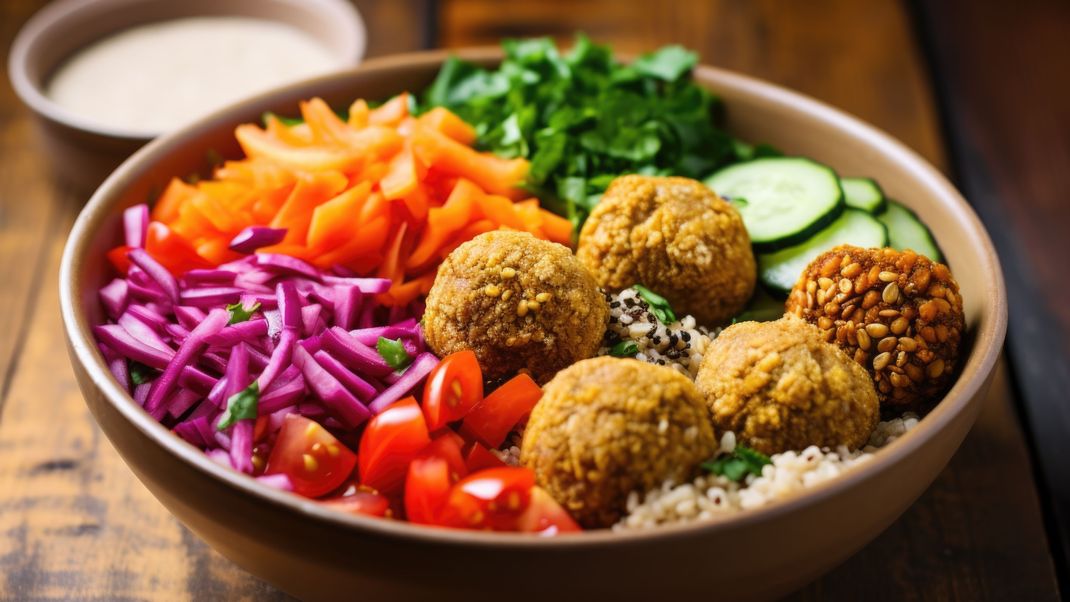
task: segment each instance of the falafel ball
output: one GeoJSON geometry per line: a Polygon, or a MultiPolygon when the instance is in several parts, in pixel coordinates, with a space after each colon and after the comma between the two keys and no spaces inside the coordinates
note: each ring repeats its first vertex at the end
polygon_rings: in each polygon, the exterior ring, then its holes
{"type": "Polygon", "coordinates": [[[493,231],[478,236],[452,251],[440,266],[436,278],[427,298],[423,322],[425,335],[430,348],[441,357],[467,348],[475,352],[485,377],[492,380],[506,378],[526,369],[537,382],[543,383],[564,367],[594,355],[600,346],[606,328],[609,311],[607,302],[592,277],[565,246],[535,238],[531,234],[512,231],[493,231]]]}
{"type": "Polygon", "coordinates": [[[733,207],[700,182],[688,178],[627,175],[614,180],[586,221],[580,234],[576,257],[594,274],[599,284],[608,290],[618,291],[639,283],[666,297],[675,309],[694,316],[701,323],[712,326],[722,323],[742,310],[753,293],[756,280],[756,265],[749,237],[739,214],[733,207]]]}
{"type": "Polygon", "coordinates": [[[770,322],[742,322],[725,329],[707,348],[696,382],[713,414],[716,429],[733,430],[741,443],[767,454],[803,449],[812,445],[835,448],[841,444],[856,450],[867,442],[879,419],[879,405],[873,383],[864,370],[836,346],[826,341],[818,328],[792,315],[770,322]]]}
{"type": "Polygon", "coordinates": [[[826,340],[836,343],[869,372],[875,383],[881,404],[889,407],[923,409],[938,401],[951,383],[965,324],[962,299],[958,285],[947,266],[911,251],[899,251],[891,248],[866,249],[844,245],[819,255],[804,271],[788,298],[785,310],[819,326],[826,340]]]}
{"type": "Polygon", "coordinates": [[[623,517],[630,492],[644,492],[660,485],[667,479],[683,482],[693,477],[700,463],[713,455],[718,446],[702,396],[687,377],[672,369],[631,359],[601,357],[582,361],[558,373],[544,388],[543,396],[533,410],[525,431],[519,462],[535,471],[537,483],[549,492],[585,528],[609,527],[623,517]]]}

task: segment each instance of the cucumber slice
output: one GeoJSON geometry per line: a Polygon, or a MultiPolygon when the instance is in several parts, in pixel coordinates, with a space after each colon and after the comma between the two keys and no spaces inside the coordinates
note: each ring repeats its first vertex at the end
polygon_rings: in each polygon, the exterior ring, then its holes
{"type": "Polygon", "coordinates": [[[848,244],[865,248],[873,248],[884,247],[888,241],[886,228],[878,219],[865,212],[848,208],[841,217],[807,241],[801,244],[769,254],[758,255],[758,267],[760,282],[774,292],[785,294],[789,292],[809,263],[823,252],[842,244],[848,244]]]}
{"type": "Polygon", "coordinates": [[[851,208],[862,210],[875,215],[883,212],[887,205],[885,195],[875,180],[869,178],[853,177],[841,178],[840,183],[844,192],[846,205],[851,208]]]}
{"type": "Polygon", "coordinates": [[[910,249],[934,261],[943,262],[943,256],[930,231],[912,211],[896,201],[889,201],[887,211],[877,218],[887,227],[889,238],[889,245],[894,248],[900,250],[910,249]]]}
{"type": "Polygon", "coordinates": [[[845,206],[838,177],[832,169],[808,159],[791,157],[771,157],[740,163],[721,169],[705,180],[705,184],[719,194],[731,199],[741,215],[755,249],[761,252],[770,252],[803,242],[839,217],[845,206]]]}

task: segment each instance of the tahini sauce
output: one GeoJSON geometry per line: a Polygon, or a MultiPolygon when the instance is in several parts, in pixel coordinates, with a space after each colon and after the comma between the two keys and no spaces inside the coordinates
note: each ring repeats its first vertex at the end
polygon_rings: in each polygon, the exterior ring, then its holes
{"type": "Polygon", "coordinates": [[[173,20],[134,27],[103,39],[78,52],[61,66],[49,82],[46,94],[64,109],[88,121],[129,131],[152,134],[171,130],[232,102],[278,85],[326,72],[341,66],[340,61],[312,36],[292,26],[265,20],[242,17],[199,17],[173,20]]]}

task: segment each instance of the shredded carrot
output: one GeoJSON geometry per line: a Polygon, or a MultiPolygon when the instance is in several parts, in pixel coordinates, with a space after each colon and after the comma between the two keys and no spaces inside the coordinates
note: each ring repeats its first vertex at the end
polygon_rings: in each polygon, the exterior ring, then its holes
{"type": "MultiPolygon", "coordinates": [[[[525,198],[521,187],[529,166],[523,159],[504,159],[473,149],[477,134],[471,126],[443,107],[418,116],[410,114],[410,96],[402,93],[372,110],[364,100],[355,101],[344,118],[318,97],[299,104],[303,122],[291,125],[269,114],[263,127],[248,123],[237,127],[234,134],[246,156],[224,162],[210,178],[192,184],[174,178],[154,206],[146,249],[175,274],[240,258],[228,245],[243,228],[257,224],[287,229],[283,242],[257,250],[297,257],[325,270],[339,265],[360,275],[389,278],[394,284],[379,300],[389,304],[406,305],[430,290],[439,262],[457,246],[479,234],[501,228],[526,231],[538,237],[569,245],[572,224],[540,208],[537,199],[525,198]]],[[[125,249],[117,247],[108,255],[117,268],[126,269],[125,249]]]]}

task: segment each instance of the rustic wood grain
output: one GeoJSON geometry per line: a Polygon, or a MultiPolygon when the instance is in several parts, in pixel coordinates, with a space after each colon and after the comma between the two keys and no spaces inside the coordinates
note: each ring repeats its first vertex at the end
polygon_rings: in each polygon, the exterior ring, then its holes
{"type": "Polygon", "coordinates": [[[1057,0],[1040,0],[1011,4],[992,2],[970,3],[957,0],[937,3],[915,3],[930,45],[937,85],[942,94],[956,171],[962,186],[989,229],[1001,257],[1008,289],[1010,322],[1008,348],[1042,482],[1064,592],[1070,587],[1070,407],[1066,400],[1070,384],[1070,286],[1065,259],[1070,256],[1070,203],[1066,202],[1070,184],[1070,20],[1070,3],[1057,0]]]}
{"type": "MultiPolygon", "coordinates": [[[[0,599],[286,599],[285,595],[236,568],[176,522],[134,478],[92,422],[66,361],[58,312],[56,275],[62,244],[81,200],[52,185],[34,148],[28,116],[4,84],[0,88],[0,333],[0,530],[0,599]]],[[[440,0],[440,43],[451,46],[494,43],[502,36],[548,34],[567,39],[576,28],[633,53],[672,42],[699,49],[704,61],[743,71],[796,88],[849,111],[891,132],[941,167],[946,167],[932,95],[906,12],[899,3],[820,0],[811,3],[663,0],[653,12],[649,3],[536,1],[440,0]]],[[[1025,443],[1010,402],[1010,391],[1001,371],[978,424],[936,484],[888,531],[833,573],[795,595],[796,599],[1048,600],[1057,597],[1025,443]]],[[[435,2],[358,2],[368,24],[371,54],[413,49],[433,38],[425,17],[435,2]]],[[[7,49],[15,29],[41,1],[8,0],[0,4],[0,47],[7,49]]]]}

